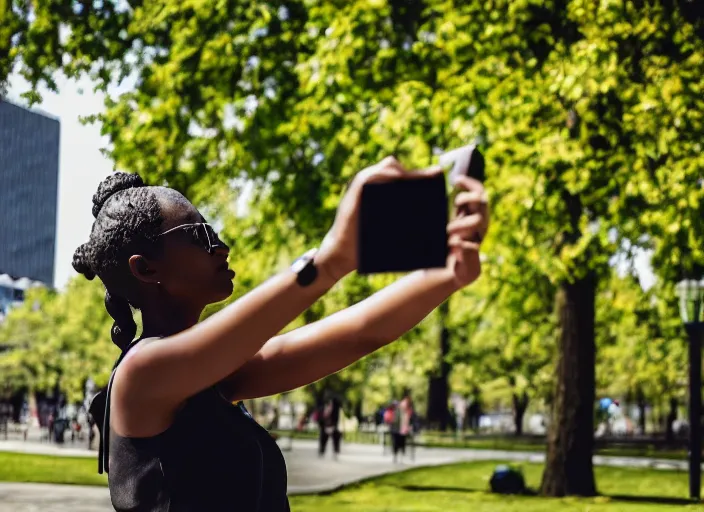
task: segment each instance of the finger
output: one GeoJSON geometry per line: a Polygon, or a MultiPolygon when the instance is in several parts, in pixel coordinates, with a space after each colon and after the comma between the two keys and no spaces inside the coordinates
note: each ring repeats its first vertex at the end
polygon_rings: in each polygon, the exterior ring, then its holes
{"type": "Polygon", "coordinates": [[[482,224],[484,217],[478,213],[472,214],[455,219],[448,224],[447,231],[450,235],[455,234],[461,235],[468,231],[476,231],[482,224]]]}
{"type": "Polygon", "coordinates": [[[489,205],[485,194],[479,191],[468,191],[458,193],[455,199],[454,203],[456,207],[465,206],[480,205],[484,206],[489,205]]]}
{"type": "Polygon", "coordinates": [[[463,251],[474,251],[478,252],[480,249],[480,244],[475,242],[470,241],[459,238],[458,240],[454,241],[451,240],[449,243],[450,248],[463,251]]]}
{"type": "Polygon", "coordinates": [[[443,173],[444,169],[439,166],[433,166],[428,168],[417,170],[410,170],[406,169],[401,166],[401,172],[397,172],[397,168],[393,168],[389,173],[386,168],[379,171],[382,174],[391,177],[409,179],[420,179],[433,177],[443,173]]]}
{"type": "Polygon", "coordinates": [[[393,156],[387,156],[377,163],[376,166],[378,170],[390,170],[394,172],[405,172],[406,170],[404,166],[393,156]]]}
{"type": "Polygon", "coordinates": [[[463,252],[462,245],[463,239],[458,235],[451,235],[448,240],[448,247],[452,255],[458,263],[463,263],[463,252]]]}
{"type": "Polygon", "coordinates": [[[464,241],[470,242],[479,245],[484,241],[485,233],[478,229],[471,229],[473,230],[468,230],[457,235],[464,241]]]}
{"type": "Polygon", "coordinates": [[[361,171],[358,175],[360,179],[358,181],[365,183],[386,181],[404,176],[407,171],[403,165],[393,156],[388,156],[377,163],[361,171]]]}
{"type": "Polygon", "coordinates": [[[465,216],[470,214],[481,213],[487,220],[489,216],[489,206],[486,200],[486,195],[478,191],[470,191],[468,192],[460,192],[455,198],[454,203],[456,210],[456,216],[465,216]]]}
{"type": "Polygon", "coordinates": [[[378,183],[391,181],[401,179],[418,179],[434,177],[444,172],[443,168],[437,166],[415,171],[410,171],[397,162],[389,162],[388,165],[380,165],[363,181],[366,183],[378,183]]]}
{"type": "Polygon", "coordinates": [[[438,165],[436,165],[410,173],[415,177],[432,177],[436,176],[445,172],[444,168],[438,165]]]}
{"type": "Polygon", "coordinates": [[[483,240],[488,230],[488,221],[482,214],[473,214],[461,217],[460,217],[448,225],[448,234],[460,236],[462,239],[471,241],[480,244],[483,240]]]}
{"type": "Polygon", "coordinates": [[[484,188],[483,183],[475,179],[465,175],[459,175],[454,181],[453,185],[457,188],[470,191],[478,191],[483,192],[484,188]]]}
{"type": "Polygon", "coordinates": [[[480,244],[472,241],[464,240],[460,237],[455,236],[450,238],[449,243],[449,250],[458,263],[464,263],[465,259],[473,254],[479,254],[480,250],[480,244]]]}

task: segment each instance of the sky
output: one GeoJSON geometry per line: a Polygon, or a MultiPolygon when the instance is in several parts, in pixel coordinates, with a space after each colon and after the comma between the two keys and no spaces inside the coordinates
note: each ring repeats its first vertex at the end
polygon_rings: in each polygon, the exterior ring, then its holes
{"type": "MultiPolygon", "coordinates": [[[[84,125],[79,122],[79,117],[98,113],[103,110],[104,94],[93,92],[91,83],[87,78],[78,82],[69,80],[62,76],[57,76],[58,94],[42,90],[43,102],[33,107],[59,118],[61,125],[60,146],[58,215],[57,226],[57,239],[55,255],[55,287],[62,289],[70,278],[76,274],[71,265],[74,250],[88,239],[92,225],[92,197],[98,185],[106,175],[113,171],[113,163],[99,151],[107,145],[107,140],[101,136],[99,125],[84,125]]],[[[653,285],[655,280],[650,264],[650,253],[638,252],[635,258],[634,265],[643,287],[647,289],[653,285]]],[[[18,74],[11,75],[7,99],[17,104],[26,105],[20,94],[28,90],[28,85],[18,74]]],[[[613,261],[623,273],[627,268],[627,263],[613,261]]],[[[113,88],[110,93],[115,94],[126,90],[129,85],[124,85],[119,89],[113,88]]]]}

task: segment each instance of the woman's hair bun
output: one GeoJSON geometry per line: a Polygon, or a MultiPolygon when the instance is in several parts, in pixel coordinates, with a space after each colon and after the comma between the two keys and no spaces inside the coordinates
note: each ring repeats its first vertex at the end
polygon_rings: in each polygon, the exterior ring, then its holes
{"type": "Polygon", "coordinates": [[[121,172],[115,172],[102,181],[93,197],[93,203],[92,214],[96,218],[106,201],[113,195],[118,192],[132,188],[136,188],[144,186],[142,178],[137,174],[121,172]]]}
{"type": "Polygon", "coordinates": [[[79,273],[85,276],[89,280],[94,279],[96,275],[89,262],[90,257],[88,244],[83,244],[78,247],[74,253],[72,263],[73,268],[79,273]]]}

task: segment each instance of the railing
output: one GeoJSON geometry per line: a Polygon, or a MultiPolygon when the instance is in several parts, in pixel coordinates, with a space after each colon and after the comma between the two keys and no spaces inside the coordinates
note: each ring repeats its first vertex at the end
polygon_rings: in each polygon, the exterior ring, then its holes
{"type": "MultiPolygon", "coordinates": [[[[528,434],[520,436],[501,434],[482,434],[464,433],[460,435],[456,433],[429,431],[422,431],[408,439],[408,447],[435,447],[504,450],[521,451],[543,451],[547,442],[545,436],[528,434]]],[[[595,450],[606,454],[611,451],[627,456],[631,451],[633,455],[658,455],[658,452],[670,452],[674,455],[687,450],[688,443],[686,439],[666,440],[663,435],[623,437],[616,436],[595,438],[595,450]]],[[[381,429],[377,431],[360,430],[343,432],[343,440],[347,442],[380,445],[386,453],[390,444],[390,431],[381,429]]],[[[319,434],[317,430],[275,430],[276,435],[282,438],[305,439],[316,440],[319,434]]]]}

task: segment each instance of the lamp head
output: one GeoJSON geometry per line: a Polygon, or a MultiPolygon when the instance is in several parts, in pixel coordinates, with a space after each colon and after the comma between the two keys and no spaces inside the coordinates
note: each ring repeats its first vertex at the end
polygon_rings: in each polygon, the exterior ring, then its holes
{"type": "Polygon", "coordinates": [[[680,303],[680,312],[682,320],[686,324],[694,324],[704,321],[702,317],[703,310],[702,305],[704,297],[704,281],[700,281],[689,279],[680,282],[675,286],[680,303]]]}

